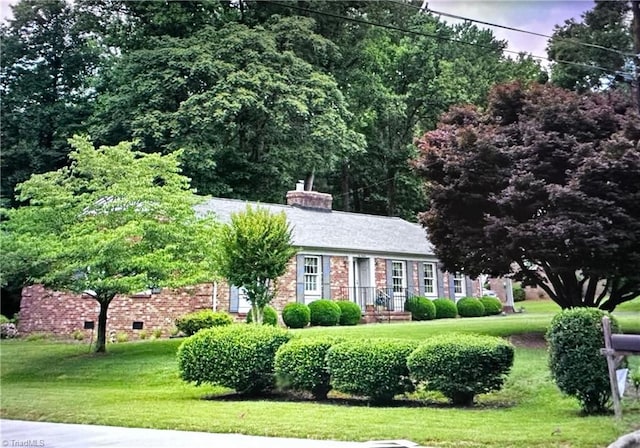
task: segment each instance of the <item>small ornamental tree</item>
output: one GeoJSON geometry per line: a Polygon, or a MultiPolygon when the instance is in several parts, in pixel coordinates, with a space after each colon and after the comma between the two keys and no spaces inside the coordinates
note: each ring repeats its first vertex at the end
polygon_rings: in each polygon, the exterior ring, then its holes
{"type": "Polygon", "coordinates": [[[275,296],[276,290],[275,280],[285,273],[289,261],[296,251],[291,244],[291,230],[284,213],[273,214],[264,208],[248,206],[245,212],[231,214],[231,223],[222,226],[215,261],[218,274],[237,287],[245,287],[248,300],[251,304],[252,322],[259,324],[263,323],[264,307],[270,303],[275,296]]]}
{"type": "Polygon", "coordinates": [[[174,287],[212,280],[211,258],[216,229],[215,221],[207,217],[198,218],[193,210],[198,198],[189,190],[189,179],[180,174],[179,151],[166,155],[133,152],[131,143],[121,143],[115,146],[95,148],[87,138],[75,137],[69,141],[74,149],[70,155],[71,165],[52,172],[35,175],[17,187],[17,197],[24,204],[21,208],[7,210],[0,235],[5,256],[1,257],[3,274],[13,278],[22,277],[26,282],[41,283],[47,287],[83,293],[95,299],[100,305],[98,321],[96,352],[106,351],[107,309],[116,295],[140,292],[152,286],[174,287]]]}
{"type": "Polygon", "coordinates": [[[528,88],[516,83],[496,87],[489,96],[487,108],[457,107],[443,115],[437,129],[426,133],[418,142],[420,153],[415,166],[427,182],[430,200],[429,210],[420,215],[420,221],[427,229],[436,254],[448,272],[463,271],[473,277],[485,273],[495,276],[511,275],[525,286],[540,286],[561,308],[594,307],[611,312],[618,305],[640,295],[640,238],[629,237],[640,233],[640,118],[629,98],[615,92],[577,94],[555,87],[538,85],[528,88]]]}

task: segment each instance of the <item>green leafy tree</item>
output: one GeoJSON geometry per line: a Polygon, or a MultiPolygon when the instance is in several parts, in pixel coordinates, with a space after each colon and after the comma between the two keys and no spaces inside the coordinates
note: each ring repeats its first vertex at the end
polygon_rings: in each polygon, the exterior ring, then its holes
{"type": "Polygon", "coordinates": [[[472,276],[488,273],[498,276],[515,272],[514,278],[528,285],[540,286],[562,308],[593,307],[612,312],[619,304],[640,296],[640,240],[630,236],[640,234],[640,151],[640,119],[630,99],[618,92],[579,94],[549,85],[526,88],[517,83],[498,86],[490,96],[488,106],[484,111],[471,107],[458,107],[445,114],[436,130],[428,132],[418,143],[421,153],[416,166],[425,178],[430,195],[430,208],[419,218],[428,231],[438,257],[449,272],[463,271],[472,276]]]}
{"type": "Polygon", "coordinates": [[[249,205],[244,212],[232,214],[230,223],[221,228],[215,262],[217,273],[231,284],[246,289],[248,301],[252,304],[252,322],[262,324],[264,307],[270,303],[276,294],[276,280],[285,273],[288,263],[295,253],[295,249],[291,245],[291,231],[284,212],[275,215],[263,208],[253,208],[249,205]]]}
{"type": "Polygon", "coordinates": [[[213,273],[211,263],[216,228],[215,221],[208,217],[197,217],[193,206],[199,201],[189,188],[189,180],[180,173],[178,152],[166,155],[137,153],[131,149],[132,143],[122,143],[116,146],[95,148],[87,138],[75,137],[70,142],[74,149],[70,154],[71,165],[56,171],[35,175],[17,187],[18,197],[28,205],[6,211],[6,219],[2,223],[2,247],[9,255],[1,261],[3,275],[26,275],[25,281],[41,283],[48,287],[88,294],[100,304],[96,352],[105,352],[107,316],[108,307],[116,295],[140,292],[152,286],[178,286],[211,280],[213,273]]]}
{"type": "Polygon", "coordinates": [[[549,58],[553,61],[559,61],[552,66],[552,82],[559,86],[573,90],[582,91],[594,88],[619,86],[621,81],[628,83],[630,79],[625,80],[623,75],[616,77],[617,73],[621,75],[626,73],[631,77],[630,68],[632,63],[633,41],[629,17],[631,10],[631,1],[608,1],[596,0],[594,8],[582,14],[582,21],[570,20],[556,27],[547,47],[549,58]],[[573,62],[578,64],[565,64],[560,61],[573,62]]]}
{"type": "Polygon", "coordinates": [[[68,154],[71,149],[67,141],[73,134],[84,131],[83,122],[91,114],[93,97],[91,85],[99,63],[100,49],[92,35],[84,32],[76,12],[71,5],[62,0],[41,1],[31,0],[21,0],[12,7],[14,18],[0,25],[0,45],[2,56],[0,68],[0,111],[2,118],[0,137],[2,144],[1,168],[2,172],[0,193],[3,205],[15,205],[14,189],[17,184],[29,178],[31,174],[45,172],[59,168],[66,163],[68,154]]]}
{"type": "Polygon", "coordinates": [[[314,34],[311,21],[294,21],[275,18],[266,25],[253,28],[232,21],[219,28],[206,27],[190,37],[150,37],[153,44],[124,54],[104,77],[98,89],[100,94],[91,129],[101,142],[107,143],[136,138],[141,150],[166,152],[184,147],[184,168],[199,192],[221,196],[280,202],[285,191],[306,173],[331,171],[343,156],[360,150],[365,145],[362,137],[346,124],[350,117],[346,102],[333,77],[300,58],[290,47],[299,47],[297,36],[308,35],[312,45],[323,42],[328,49],[331,43],[314,34]]]}

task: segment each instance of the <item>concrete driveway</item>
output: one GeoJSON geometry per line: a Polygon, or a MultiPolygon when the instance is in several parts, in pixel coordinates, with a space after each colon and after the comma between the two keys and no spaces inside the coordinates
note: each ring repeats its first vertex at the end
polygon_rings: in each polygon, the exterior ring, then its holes
{"type": "Polygon", "coordinates": [[[236,434],[221,434],[167,430],[160,430],[87,425],[34,422],[2,419],[0,423],[0,445],[4,448],[96,448],[100,447],[121,448],[151,447],[155,448],[198,447],[280,448],[355,448],[401,446],[408,445],[379,444],[372,442],[361,443],[357,442],[261,437],[236,434]]]}

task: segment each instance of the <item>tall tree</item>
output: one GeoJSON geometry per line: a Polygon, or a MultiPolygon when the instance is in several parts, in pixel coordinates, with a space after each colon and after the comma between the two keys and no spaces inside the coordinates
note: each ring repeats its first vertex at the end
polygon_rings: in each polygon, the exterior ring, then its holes
{"type": "Polygon", "coordinates": [[[578,91],[623,85],[631,80],[631,67],[633,63],[633,38],[631,30],[630,1],[612,1],[596,0],[594,8],[584,13],[581,21],[570,19],[560,26],[556,26],[547,48],[549,58],[553,61],[559,61],[552,66],[552,82],[559,86],[578,91]],[[567,64],[560,61],[568,61],[577,64],[567,64]],[[623,76],[628,73],[629,77],[623,76]]]}
{"type": "MultiPolygon", "coordinates": [[[[251,28],[232,22],[219,29],[209,27],[188,39],[166,37],[153,39],[153,46],[124,54],[109,74],[105,75],[92,132],[101,142],[111,143],[119,140],[137,138],[141,150],[165,152],[184,147],[185,172],[194,179],[194,185],[200,192],[224,196],[280,202],[285,191],[304,173],[331,170],[341,157],[361,149],[364,140],[346,124],[350,114],[343,96],[331,75],[321,72],[297,56],[282,37],[283,22],[276,18],[265,27],[251,28]]],[[[286,28],[291,33],[313,35],[310,21],[287,21],[286,28]]]]}
{"type": "Polygon", "coordinates": [[[496,275],[514,274],[515,278],[544,289],[562,308],[595,307],[611,311],[619,304],[640,295],[640,241],[635,236],[640,234],[640,159],[640,118],[630,100],[619,93],[580,95],[552,86],[536,86],[527,90],[517,83],[495,88],[484,113],[473,107],[455,108],[445,115],[436,130],[426,133],[419,142],[420,156],[416,165],[426,180],[430,195],[430,207],[421,217],[445,269],[475,276],[485,273],[496,275]]]}
{"type": "Polygon", "coordinates": [[[15,205],[13,194],[15,185],[25,180],[32,174],[57,169],[66,163],[66,157],[70,149],[66,140],[75,133],[83,130],[83,122],[92,113],[92,79],[98,65],[100,52],[92,35],[84,32],[79,25],[78,17],[73,8],[63,0],[40,1],[34,0],[22,0],[12,7],[14,18],[7,23],[0,25],[0,43],[2,55],[2,63],[0,69],[0,92],[3,99],[0,103],[2,152],[1,168],[2,172],[0,196],[4,205],[15,205]]]}
{"type": "Polygon", "coordinates": [[[96,149],[88,139],[76,137],[70,142],[74,150],[70,155],[71,165],[58,170],[36,175],[18,186],[19,199],[29,205],[8,210],[1,231],[3,252],[2,265],[3,276],[27,275],[26,281],[40,283],[46,286],[90,295],[100,304],[96,351],[105,352],[107,313],[110,304],[116,295],[140,292],[152,286],[178,286],[211,280],[213,276],[211,261],[216,228],[214,220],[206,217],[197,218],[193,207],[198,201],[189,188],[188,179],[181,174],[177,153],[162,156],[158,154],[142,154],[132,151],[130,143],[96,149]]]}
{"type": "Polygon", "coordinates": [[[296,252],[291,243],[292,231],[283,212],[274,215],[264,208],[253,209],[249,205],[244,212],[232,214],[230,223],[222,227],[215,256],[215,264],[217,273],[231,284],[246,289],[248,300],[251,304],[252,322],[263,324],[264,309],[273,299],[277,291],[276,280],[286,272],[287,265],[296,252]]]}

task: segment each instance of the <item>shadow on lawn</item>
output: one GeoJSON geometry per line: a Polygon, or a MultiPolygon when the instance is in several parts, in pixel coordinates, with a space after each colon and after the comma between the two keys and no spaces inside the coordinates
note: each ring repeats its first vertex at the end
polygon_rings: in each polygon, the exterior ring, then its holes
{"type": "MultiPolygon", "coordinates": [[[[445,399],[431,398],[420,399],[411,397],[394,399],[393,401],[381,404],[373,402],[364,397],[343,396],[335,392],[331,392],[327,400],[315,400],[311,394],[292,392],[274,392],[268,395],[252,396],[230,392],[225,394],[209,395],[202,397],[203,400],[212,401],[245,402],[250,401],[304,403],[335,406],[390,408],[460,408],[454,406],[445,399]]],[[[507,409],[515,406],[514,402],[492,400],[488,402],[473,403],[474,405],[464,409],[478,410],[491,409],[507,409]]]]}

